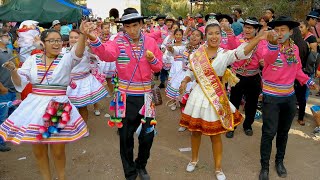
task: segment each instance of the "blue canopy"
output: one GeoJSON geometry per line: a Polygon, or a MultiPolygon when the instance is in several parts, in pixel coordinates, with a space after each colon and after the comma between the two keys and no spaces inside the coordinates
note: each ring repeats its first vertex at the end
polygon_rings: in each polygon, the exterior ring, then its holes
{"type": "Polygon", "coordinates": [[[91,14],[92,13],[91,10],[86,7],[75,4],[69,0],[57,0],[57,2],[58,2],[72,8],[81,9],[83,14],[83,15],[87,16],[91,14]]]}

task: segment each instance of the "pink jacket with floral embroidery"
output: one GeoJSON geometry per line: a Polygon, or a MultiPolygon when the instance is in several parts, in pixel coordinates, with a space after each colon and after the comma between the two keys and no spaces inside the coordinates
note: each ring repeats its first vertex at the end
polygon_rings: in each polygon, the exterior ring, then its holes
{"type": "Polygon", "coordinates": [[[112,41],[107,42],[102,44],[100,40],[98,39],[90,44],[92,51],[103,61],[111,62],[116,61],[116,69],[118,74],[119,80],[119,90],[128,94],[133,95],[142,95],[146,92],[151,92],[151,84],[153,73],[161,70],[163,65],[162,60],[162,53],[158,47],[155,40],[147,36],[141,35],[139,46],[137,46],[126,36],[122,34],[124,33],[119,33],[117,37],[112,41]],[[155,58],[150,62],[146,59],[146,51],[148,50],[154,53],[155,58]],[[140,59],[139,66],[136,67],[140,52],[143,52],[140,59]],[[130,83],[131,77],[132,79],[130,83]]]}
{"type": "Polygon", "coordinates": [[[301,86],[305,84],[309,86],[315,83],[304,73],[303,74],[301,62],[299,55],[299,51],[298,47],[294,44],[294,53],[296,58],[298,62],[294,63],[288,64],[286,59],[286,55],[280,52],[280,45],[273,45],[268,42],[266,50],[264,54],[264,66],[262,74],[263,84],[263,93],[269,95],[273,96],[282,97],[290,96],[294,94],[294,82],[296,78],[300,82],[301,86]]]}

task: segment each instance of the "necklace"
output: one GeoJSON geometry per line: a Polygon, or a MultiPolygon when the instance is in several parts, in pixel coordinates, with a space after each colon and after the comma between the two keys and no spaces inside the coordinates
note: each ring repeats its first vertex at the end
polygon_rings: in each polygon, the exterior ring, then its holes
{"type": "Polygon", "coordinates": [[[297,58],[295,57],[294,50],[294,42],[291,38],[289,41],[290,41],[289,43],[289,47],[286,48],[286,47],[281,44],[280,47],[280,52],[285,55],[287,63],[289,64],[287,65],[291,65],[293,63],[297,64],[298,62],[297,58]]]}

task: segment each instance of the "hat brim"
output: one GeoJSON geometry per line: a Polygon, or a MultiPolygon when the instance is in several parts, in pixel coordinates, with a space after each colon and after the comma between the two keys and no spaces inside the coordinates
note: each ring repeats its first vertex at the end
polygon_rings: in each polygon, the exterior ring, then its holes
{"type": "Polygon", "coordinates": [[[176,20],[172,18],[166,18],[165,21],[171,21],[175,22],[176,20]]]}
{"type": "Polygon", "coordinates": [[[160,19],[166,20],[166,17],[158,17],[154,20],[157,21],[160,19]]]}
{"type": "Polygon", "coordinates": [[[231,25],[233,23],[233,19],[228,15],[223,14],[221,15],[216,15],[216,19],[217,19],[219,23],[221,19],[226,18],[231,25]]]}
{"type": "Polygon", "coordinates": [[[149,18],[144,16],[138,16],[140,17],[135,17],[124,20],[114,21],[117,23],[123,23],[135,20],[143,20],[149,18]]]}
{"type": "Polygon", "coordinates": [[[292,29],[299,26],[300,24],[299,22],[293,21],[272,21],[266,24],[273,29],[274,28],[278,26],[286,25],[290,28],[288,29],[292,29]]]}
{"type": "Polygon", "coordinates": [[[248,25],[252,26],[256,28],[259,28],[263,26],[260,24],[252,24],[245,22],[239,22],[242,23],[244,25],[248,25]]]}

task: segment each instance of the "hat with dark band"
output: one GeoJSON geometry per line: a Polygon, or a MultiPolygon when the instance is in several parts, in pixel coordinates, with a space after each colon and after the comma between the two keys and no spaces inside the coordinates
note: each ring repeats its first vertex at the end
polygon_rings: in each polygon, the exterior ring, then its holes
{"type": "Polygon", "coordinates": [[[146,17],[145,17],[139,14],[137,10],[133,8],[128,8],[124,10],[124,13],[119,21],[116,21],[116,23],[125,23],[129,21],[138,20],[142,20],[148,18],[146,17]]]}
{"type": "Polygon", "coordinates": [[[258,28],[263,26],[259,23],[257,18],[255,17],[248,17],[250,18],[246,19],[246,21],[242,22],[241,23],[245,25],[250,25],[257,29],[258,28]]]}
{"type": "Polygon", "coordinates": [[[275,27],[284,25],[288,26],[290,30],[294,28],[299,26],[300,24],[301,23],[292,20],[291,17],[287,16],[281,16],[279,17],[275,20],[271,22],[270,21],[267,25],[272,28],[276,28],[275,27]]]}

